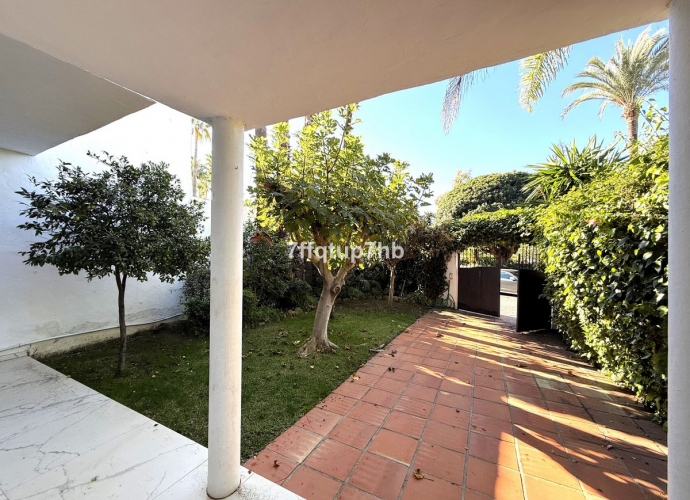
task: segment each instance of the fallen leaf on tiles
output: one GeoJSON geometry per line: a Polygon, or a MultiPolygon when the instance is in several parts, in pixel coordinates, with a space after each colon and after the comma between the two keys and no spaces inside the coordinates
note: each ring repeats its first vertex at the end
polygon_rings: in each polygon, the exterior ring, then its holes
{"type": "Polygon", "coordinates": [[[442,333],[439,333],[435,336],[438,338],[440,338],[444,336],[442,333]]]}
{"type": "Polygon", "coordinates": [[[273,466],[274,468],[278,468],[280,465],[277,459],[275,460],[274,461],[273,466]]]}
{"type": "Polygon", "coordinates": [[[517,367],[524,368],[528,367],[528,364],[524,362],[520,362],[516,364],[517,367]]]}
{"type": "Polygon", "coordinates": [[[426,477],[424,473],[421,469],[417,468],[414,472],[414,476],[417,480],[421,480],[425,479],[433,481],[433,479],[426,477]]]}
{"type": "Polygon", "coordinates": [[[353,375],[352,378],[354,380],[358,380],[361,378],[357,375],[353,375]]]}

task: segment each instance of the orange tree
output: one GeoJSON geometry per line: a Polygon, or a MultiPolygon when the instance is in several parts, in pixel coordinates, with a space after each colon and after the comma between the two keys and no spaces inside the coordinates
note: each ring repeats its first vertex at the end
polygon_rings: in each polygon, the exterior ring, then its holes
{"type": "Polygon", "coordinates": [[[58,167],[57,179],[41,181],[31,177],[30,181],[38,190],[30,191],[24,188],[17,192],[26,200],[26,208],[20,212],[29,220],[18,228],[33,231],[37,238],[22,255],[26,257],[25,263],[34,266],[54,265],[60,274],[84,274],[88,280],[114,275],[118,290],[118,313],[120,333],[120,347],[117,374],[124,374],[127,342],[125,315],[125,292],[128,278],[146,282],[150,274],[156,274],[162,281],[171,282],[184,275],[209,251],[206,241],[198,238],[204,218],[202,207],[198,202],[183,204],[184,194],[177,179],[168,171],[166,164],[144,163],[138,167],[130,164],[126,157],[116,158],[106,154],[102,157],[88,153],[107,167],[104,171],[93,174],[86,173],[79,167],[63,162],[58,167]]]}

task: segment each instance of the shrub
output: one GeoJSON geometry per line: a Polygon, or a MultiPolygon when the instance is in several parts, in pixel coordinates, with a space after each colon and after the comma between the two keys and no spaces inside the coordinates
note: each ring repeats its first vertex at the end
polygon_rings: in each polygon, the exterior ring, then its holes
{"type": "Polygon", "coordinates": [[[439,221],[449,221],[455,218],[460,218],[471,213],[494,211],[500,208],[512,208],[525,202],[526,198],[523,188],[531,178],[527,172],[519,172],[515,171],[506,173],[495,173],[472,178],[460,184],[454,185],[452,189],[440,197],[437,202],[438,208],[436,215],[439,221]]]}
{"type": "Polygon", "coordinates": [[[245,288],[243,291],[243,325],[250,326],[256,326],[263,323],[269,323],[279,321],[283,316],[279,310],[271,307],[258,305],[258,298],[254,292],[245,288]]]}
{"type": "Polygon", "coordinates": [[[421,290],[426,297],[429,303],[433,303],[437,299],[442,296],[447,289],[448,285],[446,277],[446,265],[447,257],[444,253],[426,258],[421,258],[418,263],[417,270],[417,281],[421,290]]]}
{"type": "MultiPolygon", "coordinates": [[[[188,320],[195,326],[202,329],[208,329],[210,322],[210,268],[207,262],[197,266],[188,274],[183,286],[183,302],[188,320]]],[[[280,320],[282,316],[281,312],[276,309],[266,306],[259,306],[257,296],[252,290],[243,289],[243,325],[254,326],[262,322],[266,323],[280,320]]]]}
{"type": "Polygon", "coordinates": [[[296,278],[288,282],[287,290],[286,291],[280,302],[281,309],[293,309],[298,307],[305,311],[313,309],[315,300],[314,302],[312,287],[308,283],[301,279],[296,278]]]}
{"type": "Polygon", "coordinates": [[[403,300],[423,307],[427,307],[431,305],[431,302],[425,293],[420,289],[415,291],[404,296],[403,300]]]}
{"type": "Polygon", "coordinates": [[[251,290],[256,294],[258,306],[278,307],[288,291],[292,270],[292,260],[289,256],[287,243],[275,234],[268,234],[262,233],[259,238],[250,238],[256,231],[255,226],[251,222],[245,226],[245,235],[243,275],[244,288],[251,290]]]}
{"type": "Polygon", "coordinates": [[[183,302],[185,309],[185,313],[188,319],[193,325],[203,328],[208,328],[210,320],[210,267],[208,263],[204,263],[198,265],[187,275],[183,285],[183,302]]]}
{"type": "Polygon", "coordinates": [[[574,190],[539,213],[538,224],[542,232],[541,245],[547,279],[547,295],[554,306],[556,326],[568,339],[572,347],[599,365],[617,381],[630,388],[663,418],[667,410],[667,317],[668,249],[668,135],[659,137],[649,148],[643,148],[633,156],[625,170],[610,172],[579,189],[574,190]]]}

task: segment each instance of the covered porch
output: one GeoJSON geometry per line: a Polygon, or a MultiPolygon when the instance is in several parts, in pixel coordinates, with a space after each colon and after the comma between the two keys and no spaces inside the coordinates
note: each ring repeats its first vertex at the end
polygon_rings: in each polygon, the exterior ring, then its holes
{"type": "MultiPolygon", "coordinates": [[[[495,1],[463,0],[454,2],[413,0],[372,2],[303,0],[291,3],[215,1],[193,4],[181,1],[123,2],[78,0],[67,4],[37,0],[0,5],[0,45],[22,44],[41,60],[12,59],[19,65],[0,92],[0,97],[13,105],[0,115],[0,147],[33,154],[148,105],[146,97],[213,124],[213,160],[211,326],[209,424],[209,451],[200,461],[194,452],[188,468],[177,463],[162,466],[167,471],[161,485],[184,485],[183,476],[195,481],[195,492],[202,483],[211,498],[226,498],[252,480],[240,466],[242,247],[244,132],[254,128],[434,81],[669,17],[671,21],[671,181],[669,349],[670,403],[669,497],[681,499],[690,488],[690,450],[683,444],[690,441],[690,393],[683,391],[690,351],[689,322],[690,272],[682,263],[690,239],[690,0],[630,0],[563,2],[548,0],[495,1]],[[80,98],[88,89],[109,105],[98,108],[98,99],[89,102],[90,116],[79,115],[80,98]],[[51,106],[41,99],[51,87],[44,84],[52,78],[62,86],[52,86],[51,106]],[[24,125],[19,135],[12,124],[19,120],[24,125]],[[42,69],[31,73],[25,65],[42,69]],[[76,80],[83,92],[74,90],[76,80]]],[[[29,364],[27,380],[40,386],[47,375],[28,360],[0,362],[19,385],[29,364]]],[[[9,409],[23,391],[9,384],[9,409]]],[[[71,394],[71,382],[64,380],[53,388],[71,394]]],[[[164,489],[154,485],[148,498],[163,498],[164,489]]],[[[37,392],[28,404],[35,405],[42,399],[37,392]]]]}

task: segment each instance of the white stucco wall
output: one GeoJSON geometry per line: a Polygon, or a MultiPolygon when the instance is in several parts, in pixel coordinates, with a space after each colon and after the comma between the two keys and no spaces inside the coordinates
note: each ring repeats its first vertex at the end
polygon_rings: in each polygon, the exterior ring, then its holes
{"type": "MultiPolygon", "coordinates": [[[[162,105],[158,104],[33,157],[0,149],[0,351],[65,335],[100,330],[117,326],[117,289],[113,277],[89,282],[82,276],[59,275],[54,267],[38,268],[25,265],[19,251],[27,249],[34,235],[16,228],[23,220],[19,215],[21,198],[13,192],[23,186],[30,189],[27,174],[41,179],[54,177],[58,160],[64,160],[93,171],[103,168],[85,155],[87,150],[99,152],[104,150],[116,156],[125,155],[135,164],[148,160],[168,163],[172,172],[180,179],[186,192],[192,191],[189,170],[191,150],[190,117],[162,105]]],[[[179,284],[163,284],[154,276],[147,282],[128,282],[126,301],[128,325],[154,322],[182,313],[179,284]]]]}

